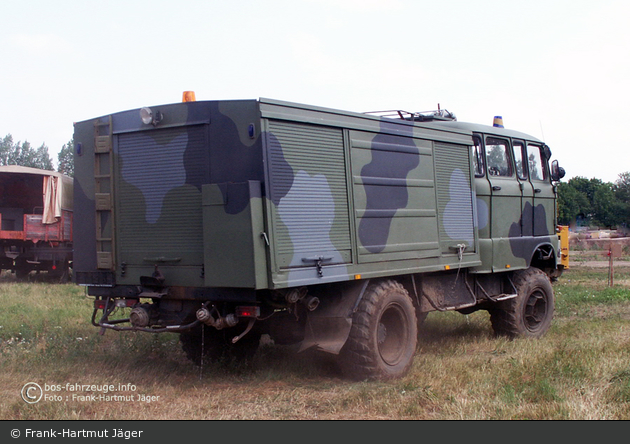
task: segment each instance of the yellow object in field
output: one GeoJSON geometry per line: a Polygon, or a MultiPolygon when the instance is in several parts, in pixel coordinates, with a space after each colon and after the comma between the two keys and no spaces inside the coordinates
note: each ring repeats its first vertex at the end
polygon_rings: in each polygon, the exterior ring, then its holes
{"type": "Polygon", "coordinates": [[[569,269],[569,226],[559,226],[560,249],[561,257],[561,264],[565,269],[569,269]]]}

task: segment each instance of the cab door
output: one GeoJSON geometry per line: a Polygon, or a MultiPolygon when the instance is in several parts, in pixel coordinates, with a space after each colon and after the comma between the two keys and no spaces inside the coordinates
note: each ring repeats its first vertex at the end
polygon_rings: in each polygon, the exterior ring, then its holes
{"type": "Polygon", "coordinates": [[[493,252],[491,234],[491,199],[492,197],[491,186],[486,173],[487,169],[486,164],[483,145],[484,137],[482,134],[474,134],[473,139],[474,143],[472,148],[473,166],[475,174],[475,188],[476,200],[475,200],[480,253],[483,265],[476,269],[480,272],[486,272],[491,271],[492,257],[493,252]]]}
{"type": "Polygon", "coordinates": [[[523,140],[512,140],[513,150],[515,162],[517,179],[521,190],[521,204],[522,214],[520,220],[520,237],[529,237],[533,236],[533,215],[534,189],[529,179],[528,162],[528,156],[526,144],[523,140]]]}
{"type": "Polygon", "coordinates": [[[491,212],[490,235],[492,239],[493,257],[493,271],[501,271],[521,264],[515,264],[514,257],[511,253],[510,237],[521,236],[520,220],[522,211],[522,196],[521,185],[517,179],[514,165],[513,152],[509,139],[488,134],[485,139],[485,145],[488,179],[491,190],[491,212]]]}
{"type": "Polygon", "coordinates": [[[527,142],[528,167],[530,179],[533,189],[533,236],[548,236],[555,233],[555,191],[550,179],[548,166],[549,150],[545,145],[539,143],[527,142]]]}

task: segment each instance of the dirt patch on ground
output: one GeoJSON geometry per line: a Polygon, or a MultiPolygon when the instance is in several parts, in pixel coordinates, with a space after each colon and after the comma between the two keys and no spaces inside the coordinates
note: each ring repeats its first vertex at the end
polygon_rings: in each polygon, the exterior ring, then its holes
{"type": "MultiPolygon", "coordinates": [[[[585,260],[587,261],[571,260],[571,258],[569,263],[571,268],[585,267],[590,268],[609,268],[610,264],[609,260],[585,260]]],[[[613,268],[630,268],[630,261],[624,260],[613,260],[613,268]]]]}
{"type": "Polygon", "coordinates": [[[611,265],[610,260],[611,254],[613,259],[612,264],[614,268],[630,268],[630,237],[594,239],[575,235],[571,237],[569,246],[570,262],[570,267],[580,267],[607,268],[611,265]]]}

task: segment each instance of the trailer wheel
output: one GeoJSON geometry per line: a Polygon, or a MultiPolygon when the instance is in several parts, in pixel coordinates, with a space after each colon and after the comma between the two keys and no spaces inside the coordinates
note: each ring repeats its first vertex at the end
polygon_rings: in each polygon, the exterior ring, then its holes
{"type": "Polygon", "coordinates": [[[547,275],[542,271],[536,268],[529,269],[515,272],[513,282],[517,292],[517,297],[499,303],[489,310],[493,329],[496,334],[511,337],[521,337],[538,338],[543,336],[550,327],[554,312],[554,295],[551,283],[547,275]]]}
{"type": "Polygon", "coordinates": [[[413,302],[402,285],[392,280],[387,280],[369,286],[354,314],[349,338],[341,351],[341,367],[348,377],[359,380],[370,379],[390,379],[402,377],[407,373],[412,365],[417,343],[417,321],[413,302]]]}
{"type": "Polygon", "coordinates": [[[243,363],[249,362],[255,354],[259,345],[261,335],[255,331],[250,332],[242,338],[235,344],[231,343],[232,338],[238,334],[233,329],[223,330],[217,330],[212,327],[196,328],[190,332],[180,333],[180,341],[182,348],[188,359],[196,365],[215,363],[229,364],[238,362],[243,363]]]}

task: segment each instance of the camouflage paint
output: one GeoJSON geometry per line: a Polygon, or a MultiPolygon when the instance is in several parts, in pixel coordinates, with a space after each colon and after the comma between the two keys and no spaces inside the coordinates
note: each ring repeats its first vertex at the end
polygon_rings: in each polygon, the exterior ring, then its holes
{"type": "MultiPolygon", "coordinates": [[[[75,210],[77,219],[75,264],[81,284],[92,286],[91,292],[117,292],[122,290],[96,290],[97,281],[107,273],[124,291],[134,291],[142,276],[151,275],[157,265],[171,287],[218,288],[214,294],[230,294],[234,288],[261,290],[346,281],[412,273],[437,272],[455,266],[487,273],[494,264],[482,264],[484,233],[491,220],[491,198],[479,192],[478,179],[473,179],[469,154],[473,130],[446,123],[415,123],[264,99],[254,101],[193,102],[152,107],[162,113],[164,119],[155,125],[141,123],[138,109],[111,115],[111,132],[114,193],[113,199],[115,259],[111,269],[97,268],[96,246],[95,123],[106,123],[109,116],[77,123],[74,138],[80,150],[75,157],[75,210]],[[468,246],[462,258],[458,256],[457,246],[463,243],[468,246]]],[[[528,266],[526,258],[533,245],[512,247],[506,233],[502,261],[515,268],[528,266]]],[[[529,218],[526,203],[517,214],[504,214],[507,230],[529,218]]],[[[550,227],[547,213],[536,209],[530,213],[550,227]]],[[[555,242],[549,230],[536,241],[555,242]]]]}
{"type": "Polygon", "coordinates": [[[530,263],[532,258],[533,253],[539,245],[545,243],[552,244],[553,241],[548,229],[546,212],[543,205],[539,205],[535,213],[531,204],[526,202],[521,219],[517,222],[511,224],[510,229],[510,245],[512,253],[516,258],[521,258],[530,263]],[[540,233],[546,233],[548,236],[533,236],[531,228],[528,230],[523,230],[521,235],[521,227],[532,227],[533,225],[533,232],[540,233]],[[536,214],[536,217],[532,219],[532,214],[536,214]]]}
{"type": "MultiPolygon", "coordinates": [[[[546,161],[544,165],[545,176],[544,180],[536,180],[526,177],[517,177],[515,165],[512,165],[512,174],[504,177],[491,176],[485,170],[483,176],[475,178],[476,222],[479,233],[479,245],[483,266],[473,268],[475,272],[486,273],[527,268],[538,249],[550,247],[555,252],[559,252],[559,241],[555,233],[556,226],[555,215],[555,190],[549,178],[548,165],[546,161]]],[[[524,146],[543,147],[543,142],[529,135],[508,129],[460,122],[440,122],[435,125],[469,130],[484,143],[487,138],[505,140],[510,150],[512,145],[517,147],[524,146]]],[[[551,261],[556,262],[558,258],[555,254],[551,261]]],[[[515,162],[512,157],[509,162],[515,162]]]]}
{"type": "MultiPolygon", "coordinates": [[[[393,218],[397,211],[407,207],[409,198],[407,186],[395,186],[400,183],[405,184],[408,174],[418,166],[420,162],[419,151],[411,137],[411,128],[404,128],[410,132],[404,137],[380,133],[374,136],[371,146],[371,161],[360,170],[366,193],[366,213],[378,213],[377,217],[362,217],[359,224],[359,239],[366,249],[372,253],[381,253],[386,246],[393,218]],[[379,178],[388,180],[394,186],[385,186],[378,184],[371,186],[367,184],[372,178],[379,178]],[[401,147],[397,153],[387,150],[388,145],[397,145],[401,147]]],[[[381,122],[381,131],[387,130],[388,122],[381,122]]]]}
{"type": "Polygon", "coordinates": [[[473,246],[475,241],[473,226],[467,224],[461,225],[461,208],[469,207],[472,194],[469,175],[465,175],[462,170],[457,169],[451,174],[449,191],[450,199],[444,211],[443,217],[445,230],[451,239],[461,239],[467,242],[469,246],[473,246]]]}
{"type": "MultiPolygon", "coordinates": [[[[287,228],[294,245],[295,253],[288,267],[290,268],[288,279],[289,286],[295,286],[305,282],[312,282],[314,277],[313,269],[305,267],[310,259],[321,258],[322,265],[339,264],[344,262],[342,255],[333,244],[330,238],[330,231],[335,214],[335,206],[333,196],[325,176],[320,174],[312,176],[301,169],[296,175],[291,188],[279,202],[277,207],[281,220],[287,228]],[[296,233],[303,229],[305,221],[315,217],[326,219],[327,223],[316,226],[310,230],[308,240],[296,233]],[[311,256],[304,257],[303,253],[315,241],[320,249],[311,256]],[[311,189],[320,189],[318,199],[313,199],[311,194],[302,191],[311,189]],[[326,252],[326,255],[317,255],[321,252],[326,252]],[[301,217],[294,217],[299,213],[301,217]]],[[[348,273],[346,266],[335,267],[334,273],[327,272],[321,276],[321,283],[337,280],[339,275],[347,279],[348,273]]]]}
{"type": "Polygon", "coordinates": [[[136,150],[133,156],[127,151],[118,153],[122,164],[121,171],[123,180],[136,187],[140,190],[145,202],[145,219],[148,224],[155,224],[161,215],[164,199],[168,192],[186,183],[186,169],[184,163],[184,156],[188,140],[187,133],[182,133],[173,140],[163,144],[159,144],[149,135],[141,135],[137,143],[147,148],[141,151],[139,156],[136,150]],[[169,153],[170,166],[159,174],[155,173],[154,169],[148,167],[156,156],[156,150],[163,150],[169,153]]]}
{"type": "Polygon", "coordinates": [[[477,211],[477,216],[476,220],[477,226],[480,231],[488,227],[489,220],[489,216],[490,218],[488,204],[484,199],[476,197],[476,192],[475,194],[476,205],[477,211]]]}

